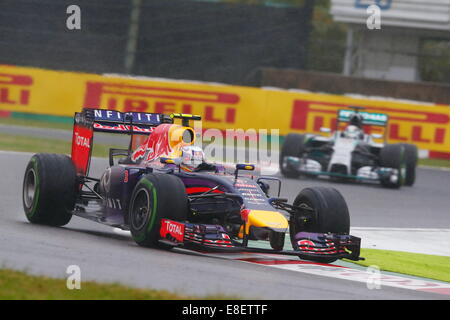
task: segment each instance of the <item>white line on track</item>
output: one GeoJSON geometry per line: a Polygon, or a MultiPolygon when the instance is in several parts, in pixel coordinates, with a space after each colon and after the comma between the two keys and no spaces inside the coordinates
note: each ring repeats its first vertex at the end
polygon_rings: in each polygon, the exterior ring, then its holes
{"type": "Polygon", "coordinates": [[[1,150],[0,149],[0,154],[13,155],[33,155],[36,154],[31,152],[17,151],[1,150]]]}
{"type": "Polygon", "coordinates": [[[436,293],[441,294],[450,295],[450,284],[423,279],[414,279],[402,276],[392,275],[388,275],[381,272],[379,278],[371,272],[345,267],[341,267],[330,265],[292,263],[275,263],[277,264],[267,266],[277,268],[316,275],[341,279],[346,280],[362,282],[368,284],[368,290],[370,286],[379,285],[379,289],[385,286],[395,287],[403,289],[413,290],[436,293]]]}
{"type": "Polygon", "coordinates": [[[361,247],[366,248],[389,250],[434,255],[450,257],[450,229],[424,228],[374,228],[352,227],[350,233],[353,235],[361,238],[361,247]]]}
{"type": "Polygon", "coordinates": [[[207,256],[232,260],[261,265],[267,267],[280,269],[315,275],[365,283],[368,285],[368,291],[376,285],[381,289],[383,286],[394,287],[403,289],[450,295],[450,283],[436,281],[432,280],[415,278],[394,274],[387,274],[381,271],[378,276],[371,271],[329,264],[322,264],[300,260],[296,257],[289,257],[273,254],[245,253],[206,253],[202,252],[198,254],[207,256]]]}
{"type": "MultiPolygon", "coordinates": [[[[315,275],[365,283],[370,285],[379,284],[380,288],[384,286],[448,295],[450,295],[450,283],[439,282],[433,280],[412,278],[405,276],[388,274],[381,272],[379,278],[375,277],[373,272],[370,272],[359,269],[327,264],[321,264],[300,260],[296,257],[273,254],[249,253],[245,252],[229,253],[224,252],[220,253],[210,253],[193,251],[200,255],[261,265],[268,267],[310,274],[315,275]]],[[[114,228],[114,233],[125,235],[130,235],[129,231],[114,228]]],[[[192,250],[180,249],[190,252],[192,250]]],[[[374,229],[372,228],[359,228],[362,229],[374,229]]]]}
{"type": "Polygon", "coordinates": [[[400,228],[380,227],[351,227],[352,230],[363,231],[401,231],[422,232],[450,232],[450,229],[432,228],[400,228]]]}
{"type": "Polygon", "coordinates": [[[424,169],[434,170],[445,171],[450,171],[450,168],[446,167],[441,167],[425,165],[420,165],[417,167],[424,169]]]}
{"type": "Polygon", "coordinates": [[[113,232],[117,234],[122,235],[131,236],[131,232],[127,230],[123,230],[119,228],[113,228],[113,232]]]}

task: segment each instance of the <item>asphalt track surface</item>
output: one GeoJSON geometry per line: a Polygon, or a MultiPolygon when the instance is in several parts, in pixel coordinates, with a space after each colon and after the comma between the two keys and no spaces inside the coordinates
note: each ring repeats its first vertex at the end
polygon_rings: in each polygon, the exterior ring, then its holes
{"type": "MultiPolygon", "coordinates": [[[[207,257],[176,251],[165,251],[138,247],[129,236],[115,233],[112,228],[76,217],[65,227],[55,228],[28,223],[22,210],[21,191],[24,170],[32,154],[0,152],[0,166],[3,170],[0,191],[0,266],[52,277],[65,278],[68,265],[78,265],[81,269],[82,281],[116,282],[137,287],[160,289],[186,294],[203,295],[220,293],[250,299],[417,299],[448,299],[448,296],[383,286],[380,290],[369,290],[365,283],[344,280],[272,268],[243,262],[207,257]]],[[[292,201],[299,190],[309,186],[332,186],[341,191],[348,203],[351,214],[352,226],[371,227],[450,228],[448,203],[450,194],[448,186],[450,172],[427,169],[419,169],[417,183],[414,187],[397,190],[388,190],[375,186],[334,183],[315,179],[301,180],[283,179],[282,195],[292,201]]],[[[107,160],[94,159],[91,174],[98,176],[107,165],[107,160]]]]}
{"type": "MultiPolygon", "coordinates": [[[[81,269],[82,280],[93,280],[101,282],[117,282],[137,287],[169,290],[181,293],[199,295],[220,293],[253,299],[447,299],[447,296],[382,286],[381,290],[370,290],[362,283],[299,273],[287,270],[268,269],[268,267],[240,262],[207,257],[173,251],[165,251],[138,247],[129,236],[118,234],[108,227],[76,217],[66,227],[56,228],[29,224],[25,219],[21,202],[21,187],[23,173],[31,154],[7,153],[0,153],[0,165],[3,169],[0,197],[2,203],[0,217],[0,266],[21,270],[36,274],[65,278],[68,265],[78,265],[81,269]]],[[[373,187],[338,185],[349,202],[352,212],[352,220],[357,221],[359,225],[404,225],[409,216],[414,217],[419,224],[421,214],[411,214],[417,207],[412,206],[410,210],[402,208],[395,214],[395,208],[388,204],[390,193],[397,193],[396,200],[401,196],[412,202],[416,191],[410,188],[398,191],[390,191],[376,197],[372,195],[385,191],[373,187]],[[381,208],[374,209],[373,206],[385,203],[381,208]],[[407,214],[403,219],[392,217],[407,214]],[[380,219],[376,219],[370,215],[375,213],[380,219]],[[353,192],[356,197],[349,197],[353,192]]],[[[317,185],[323,182],[302,182],[288,180],[285,186],[291,199],[294,195],[294,190],[301,185],[317,185]]],[[[94,160],[93,172],[100,172],[106,166],[106,162],[94,160]]],[[[435,172],[426,170],[421,175],[433,174],[435,172]]],[[[429,213],[423,221],[430,220],[429,213]]],[[[423,222],[422,226],[426,226],[430,222],[423,222]]],[[[438,193],[434,199],[439,198],[438,193]]],[[[437,220],[442,219],[437,215],[437,220]]]]}

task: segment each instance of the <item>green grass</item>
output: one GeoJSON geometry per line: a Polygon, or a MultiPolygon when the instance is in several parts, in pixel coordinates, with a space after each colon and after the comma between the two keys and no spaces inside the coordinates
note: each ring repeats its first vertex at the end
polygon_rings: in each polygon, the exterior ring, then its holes
{"type": "Polygon", "coordinates": [[[450,160],[440,159],[419,159],[419,165],[423,165],[437,167],[441,167],[450,168],[450,160]]]}
{"type": "Polygon", "coordinates": [[[221,295],[194,296],[179,294],[163,290],[137,289],[118,284],[103,284],[95,282],[85,282],[81,281],[81,289],[68,290],[66,284],[66,279],[57,279],[40,276],[32,276],[23,272],[4,269],[0,269],[0,300],[77,300],[81,299],[86,300],[176,300],[203,300],[238,299],[237,297],[221,295]]]}
{"type": "MultiPolygon", "coordinates": [[[[24,151],[34,153],[46,153],[71,154],[71,141],[66,141],[54,139],[35,138],[31,137],[15,135],[0,134],[0,150],[19,151],[24,151]]],[[[92,155],[95,157],[108,157],[109,153],[109,148],[124,148],[126,146],[112,146],[100,144],[94,144],[92,155]]]]}
{"type": "Polygon", "coordinates": [[[430,255],[386,250],[370,249],[361,249],[361,256],[367,260],[355,262],[348,261],[363,266],[369,266],[373,265],[378,266],[381,270],[393,272],[420,277],[450,282],[450,257],[430,255]]]}

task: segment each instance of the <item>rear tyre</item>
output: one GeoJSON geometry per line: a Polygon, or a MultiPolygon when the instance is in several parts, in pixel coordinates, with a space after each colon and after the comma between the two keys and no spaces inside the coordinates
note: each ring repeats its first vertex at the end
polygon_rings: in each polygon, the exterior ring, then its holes
{"type": "Polygon", "coordinates": [[[289,178],[297,178],[301,175],[297,171],[287,168],[284,164],[284,158],[289,156],[296,157],[301,157],[305,149],[306,136],[302,134],[288,134],[285,138],[283,145],[280,152],[279,165],[281,173],[285,176],[289,178]]]}
{"type": "Polygon", "coordinates": [[[405,151],[406,173],[405,179],[404,182],[405,186],[413,186],[415,182],[416,178],[416,170],[418,159],[418,147],[412,144],[403,144],[405,151]]]}
{"type": "MultiPolygon", "coordinates": [[[[329,233],[344,234],[349,234],[350,228],[350,217],[348,207],[345,200],[339,191],[333,188],[318,187],[308,188],[301,191],[296,198],[293,205],[302,208],[290,219],[290,231],[291,243],[295,248],[295,235],[299,232],[329,233]],[[300,221],[300,217],[305,215],[313,215],[309,222],[300,221]]],[[[336,258],[318,257],[316,258],[304,258],[309,260],[321,263],[330,263],[337,260],[336,258]]]]}
{"type": "Polygon", "coordinates": [[[77,186],[76,171],[72,161],[68,156],[57,154],[35,154],[28,163],[24,176],[22,197],[24,210],[27,218],[31,223],[35,223],[56,226],[62,226],[68,223],[72,216],[71,212],[74,208],[77,192],[77,186]]]}
{"type": "Polygon", "coordinates": [[[384,167],[396,169],[398,172],[398,177],[397,181],[392,182],[389,178],[380,180],[383,187],[398,189],[405,184],[406,168],[406,158],[405,149],[404,145],[400,144],[393,144],[391,145],[386,145],[381,149],[380,154],[380,163],[381,167],[384,167]]]}
{"type": "Polygon", "coordinates": [[[139,245],[146,247],[158,247],[166,249],[172,248],[170,246],[159,243],[161,223],[161,219],[169,219],[177,221],[181,221],[186,220],[188,212],[188,200],[183,182],[178,177],[168,174],[155,174],[151,173],[142,177],[135,187],[132,194],[129,207],[129,221],[131,234],[135,242],[139,245]]]}

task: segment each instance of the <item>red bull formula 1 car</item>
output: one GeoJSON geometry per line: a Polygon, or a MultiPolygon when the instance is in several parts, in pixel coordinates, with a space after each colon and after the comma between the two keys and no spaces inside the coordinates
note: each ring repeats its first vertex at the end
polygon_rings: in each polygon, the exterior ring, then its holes
{"type": "Polygon", "coordinates": [[[75,114],[71,157],[57,154],[37,154],[32,157],[26,169],[23,184],[23,206],[29,222],[57,226],[66,225],[74,214],[107,225],[130,231],[135,242],[141,246],[166,248],[181,247],[194,250],[269,252],[297,256],[303,259],[322,262],[331,262],[341,258],[360,260],[360,239],[349,235],[350,221],[347,205],[341,194],[333,188],[307,188],[301,191],[291,205],[284,199],[279,197],[269,197],[269,182],[276,179],[281,187],[281,181],[272,177],[254,177],[242,174],[255,169],[254,165],[237,164],[230,173],[223,165],[206,162],[195,149],[191,155],[185,148],[194,144],[196,136],[188,121],[201,119],[197,116],[178,114],[167,115],[151,113],[123,113],[116,111],[96,109],[85,109],[75,114]],[[91,177],[89,171],[94,134],[98,131],[132,135],[128,149],[110,149],[109,159],[110,165],[99,178],[91,177]],[[249,245],[250,240],[267,240],[271,248],[256,248],[249,245]],[[186,157],[200,162],[186,171],[184,166],[186,157]],[[288,232],[292,249],[285,250],[285,236],[288,232]],[[138,136],[144,137],[143,142],[134,148],[133,143],[138,136]],[[175,124],[175,119],[180,119],[183,124],[175,124]],[[117,165],[114,159],[120,155],[117,165]]]}

